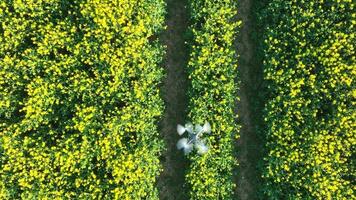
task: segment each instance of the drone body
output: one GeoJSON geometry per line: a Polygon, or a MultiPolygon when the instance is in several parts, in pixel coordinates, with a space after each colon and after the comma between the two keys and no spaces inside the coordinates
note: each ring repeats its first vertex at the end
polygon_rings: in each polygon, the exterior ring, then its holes
{"type": "Polygon", "coordinates": [[[179,124],[177,126],[177,131],[179,135],[183,135],[186,132],[188,132],[188,138],[184,138],[180,139],[177,143],[177,147],[180,151],[182,148],[185,154],[189,154],[193,149],[194,146],[197,150],[198,154],[203,154],[207,153],[209,149],[207,145],[205,140],[201,138],[204,132],[205,133],[209,133],[211,132],[211,128],[210,123],[206,122],[203,127],[199,125],[195,125],[195,127],[192,123],[188,123],[183,126],[179,124]]]}

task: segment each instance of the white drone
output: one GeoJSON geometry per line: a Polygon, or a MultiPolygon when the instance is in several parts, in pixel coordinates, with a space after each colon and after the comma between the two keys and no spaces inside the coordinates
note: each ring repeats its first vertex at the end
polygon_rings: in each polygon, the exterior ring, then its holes
{"type": "Polygon", "coordinates": [[[197,124],[194,128],[193,124],[189,122],[183,126],[179,124],[177,126],[177,131],[179,135],[183,135],[187,130],[188,134],[188,138],[184,138],[180,139],[177,143],[177,147],[180,151],[182,148],[186,156],[188,154],[193,150],[193,146],[197,149],[197,153],[200,154],[206,154],[209,148],[206,144],[205,140],[201,139],[201,136],[205,133],[211,133],[211,127],[209,123],[207,121],[203,126],[203,127],[197,124]]]}

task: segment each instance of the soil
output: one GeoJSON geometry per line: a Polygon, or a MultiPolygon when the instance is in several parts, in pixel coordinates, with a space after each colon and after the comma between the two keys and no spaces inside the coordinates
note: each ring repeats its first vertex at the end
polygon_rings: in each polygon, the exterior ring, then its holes
{"type": "Polygon", "coordinates": [[[253,0],[239,0],[238,11],[238,19],[242,21],[242,25],[239,31],[236,44],[237,52],[239,56],[238,66],[239,72],[238,82],[241,84],[238,93],[240,100],[237,102],[236,111],[239,117],[238,122],[241,126],[240,133],[240,137],[237,142],[237,154],[239,165],[237,172],[237,187],[235,193],[237,199],[246,200],[260,199],[260,187],[262,183],[261,176],[259,168],[262,162],[263,152],[263,135],[262,137],[259,124],[262,124],[263,90],[263,73],[262,64],[257,55],[257,40],[252,36],[256,36],[257,29],[254,22],[253,5],[254,7],[253,0]]]}
{"type": "Polygon", "coordinates": [[[165,102],[165,112],[160,123],[160,131],[166,145],[166,149],[161,158],[161,162],[163,166],[163,171],[158,180],[158,185],[159,195],[161,200],[181,200],[188,199],[188,190],[185,186],[185,175],[189,164],[183,153],[177,150],[176,146],[179,136],[177,133],[177,124],[185,124],[185,119],[188,102],[187,94],[188,82],[188,77],[186,72],[186,68],[189,56],[188,48],[185,44],[185,37],[188,27],[188,12],[186,6],[189,3],[185,0],[167,0],[167,9],[166,24],[167,28],[160,37],[160,39],[166,47],[166,55],[164,61],[164,66],[166,75],[161,89],[163,98],[165,102]]]}

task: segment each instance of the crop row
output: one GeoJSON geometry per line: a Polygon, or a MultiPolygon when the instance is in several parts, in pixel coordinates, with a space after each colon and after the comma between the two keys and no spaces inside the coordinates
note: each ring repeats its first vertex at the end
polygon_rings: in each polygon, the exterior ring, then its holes
{"type": "Polygon", "coordinates": [[[192,160],[186,179],[190,187],[190,195],[191,199],[231,199],[233,191],[235,186],[232,179],[233,168],[238,165],[233,155],[233,140],[238,137],[238,128],[235,123],[234,108],[237,86],[234,81],[237,74],[236,54],[234,50],[233,42],[235,37],[236,30],[240,23],[234,20],[236,13],[236,2],[232,0],[189,0],[191,23],[190,30],[193,36],[191,44],[191,48],[190,59],[188,65],[189,78],[192,84],[189,90],[189,116],[194,123],[202,124],[206,121],[210,122],[212,126],[212,133],[207,137],[210,149],[207,154],[202,155],[194,154],[189,158],[192,160]]]}
{"type": "Polygon", "coordinates": [[[0,1],[0,199],[53,199],[57,198],[74,199],[158,199],[158,193],[155,187],[155,182],[160,170],[158,157],[163,145],[159,138],[156,130],[157,118],[162,114],[163,103],[159,95],[158,85],[162,76],[162,69],[158,65],[162,58],[163,48],[151,37],[163,28],[165,4],[163,0],[123,0],[117,1],[103,0],[74,1],[58,0],[48,1],[0,1]]]}
{"type": "Polygon", "coordinates": [[[355,146],[356,142],[355,125],[355,105],[356,89],[354,79],[356,74],[355,45],[355,4],[350,0],[337,0],[321,1],[307,0],[299,1],[295,0],[289,1],[272,0],[261,14],[262,19],[266,26],[264,42],[264,71],[268,86],[268,101],[265,111],[265,119],[267,126],[267,144],[268,152],[264,177],[266,181],[265,192],[270,199],[355,199],[355,146]]]}

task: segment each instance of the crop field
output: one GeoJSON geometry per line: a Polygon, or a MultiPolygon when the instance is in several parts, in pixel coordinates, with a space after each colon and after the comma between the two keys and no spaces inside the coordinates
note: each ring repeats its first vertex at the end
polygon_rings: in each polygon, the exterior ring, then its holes
{"type": "Polygon", "coordinates": [[[316,2],[311,0],[302,2],[292,1],[287,2],[273,1],[261,16],[265,18],[267,26],[265,34],[264,47],[264,63],[265,75],[268,85],[269,100],[265,108],[265,119],[267,126],[267,144],[268,154],[266,158],[267,164],[264,175],[267,179],[266,189],[268,196],[272,199],[355,199],[355,168],[355,146],[356,142],[355,123],[356,116],[355,107],[356,88],[353,80],[356,74],[355,55],[355,6],[351,1],[325,2],[316,2]],[[276,15],[276,13],[286,13],[283,17],[276,15]]]}
{"type": "Polygon", "coordinates": [[[0,200],[41,199],[196,200],[356,200],[356,82],[356,16],[355,3],[350,0],[89,0],[0,0],[0,200]]]}

